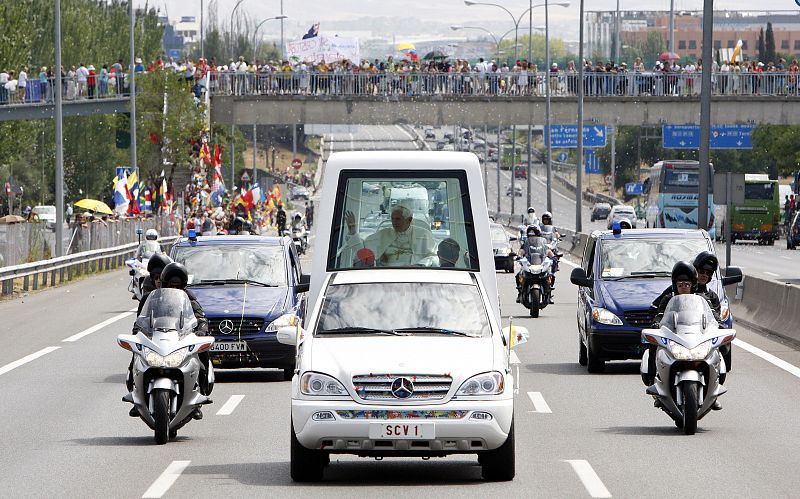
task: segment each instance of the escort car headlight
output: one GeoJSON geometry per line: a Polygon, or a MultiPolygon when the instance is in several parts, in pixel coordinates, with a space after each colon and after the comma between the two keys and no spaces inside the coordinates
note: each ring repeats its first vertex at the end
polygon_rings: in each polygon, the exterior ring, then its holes
{"type": "Polygon", "coordinates": [[[592,316],[593,320],[599,323],[609,325],[614,325],[618,326],[623,324],[621,320],[615,314],[608,310],[603,308],[598,307],[592,309],[592,316]]]}
{"type": "Polygon", "coordinates": [[[670,351],[676,360],[702,360],[706,358],[711,348],[711,342],[709,341],[704,342],[694,348],[690,349],[670,339],[669,344],[670,351]]]}
{"type": "Polygon", "coordinates": [[[301,376],[300,383],[300,390],[303,395],[316,396],[343,396],[348,395],[344,387],[339,381],[332,377],[324,374],[313,372],[306,372],[301,376]]]}
{"type": "Polygon", "coordinates": [[[299,317],[294,314],[291,313],[282,315],[274,320],[267,326],[266,331],[271,332],[275,332],[281,327],[291,326],[295,326],[299,324],[299,317]]]}
{"type": "Polygon", "coordinates": [[[495,371],[474,376],[466,380],[459,389],[456,394],[458,396],[481,396],[502,394],[504,390],[504,377],[502,373],[495,371]]]}
{"type": "Polygon", "coordinates": [[[163,356],[156,352],[146,347],[143,347],[144,358],[147,364],[152,367],[158,367],[175,368],[181,365],[189,352],[189,348],[185,347],[177,350],[165,356],[163,356]]]}

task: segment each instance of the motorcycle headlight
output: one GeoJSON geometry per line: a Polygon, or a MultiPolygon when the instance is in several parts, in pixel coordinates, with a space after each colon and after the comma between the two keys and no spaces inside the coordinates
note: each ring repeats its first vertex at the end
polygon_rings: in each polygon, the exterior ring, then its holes
{"type": "Polygon", "coordinates": [[[723,322],[727,320],[729,318],[730,314],[729,306],[726,304],[722,304],[720,312],[720,316],[723,322]]]}
{"type": "Polygon", "coordinates": [[[348,395],[343,385],[336,379],[330,376],[324,374],[313,372],[306,372],[301,376],[300,383],[300,390],[303,395],[318,396],[344,396],[348,395]]]}
{"type": "Polygon", "coordinates": [[[676,360],[702,360],[706,358],[711,348],[711,342],[709,341],[704,342],[694,348],[690,349],[670,339],[669,344],[670,351],[676,360]]]}
{"type": "Polygon", "coordinates": [[[281,327],[291,326],[295,326],[299,324],[299,317],[296,315],[291,313],[282,315],[270,323],[265,331],[271,332],[275,332],[281,327]]]}
{"type": "Polygon", "coordinates": [[[165,356],[163,356],[156,352],[146,347],[143,347],[144,358],[147,364],[152,367],[158,367],[175,368],[181,365],[189,352],[189,348],[185,347],[177,350],[165,356]]]}
{"type": "Polygon", "coordinates": [[[592,316],[593,320],[599,323],[609,325],[621,325],[623,324],[621,320],[615,314],[608,310],[603,308],[598,307],[592,309],[592,316]]]}
{"type": "Polygon", "coordinates": [[[498,395],[503,393],[504,389],[504,377],[502,373],[495,371],[474,376],[466,380],[459,389],[456,394],[458,396],[475,396],[498,395]]]}

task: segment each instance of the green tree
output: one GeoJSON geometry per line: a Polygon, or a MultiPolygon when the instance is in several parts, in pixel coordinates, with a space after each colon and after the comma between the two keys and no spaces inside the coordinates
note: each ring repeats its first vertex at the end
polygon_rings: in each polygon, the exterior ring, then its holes
{"type": "Polygon", "coordinates": [[[758,60],[763,62],[766,57],[766,48],[765,44],[764,31],[762,27],[759,31],[759,34],[757,44],[757,48],[758,60]]]}
{"type": "Polygon", "coordinates": [[[776,62],[776,48],[774,34],[771,22],[768,21],[765,36],[765,55],[764,62],[776,62]]]}
{"type": "Polygon", "coordinates": [[[762,164],[765,168],[774,166],[780,175],[788,175],[797,170],[800,163],[800,126],[776,126],[759,126],[753,130],[751,138],[753,145],[753,155],[756,161],[762,164]]]}

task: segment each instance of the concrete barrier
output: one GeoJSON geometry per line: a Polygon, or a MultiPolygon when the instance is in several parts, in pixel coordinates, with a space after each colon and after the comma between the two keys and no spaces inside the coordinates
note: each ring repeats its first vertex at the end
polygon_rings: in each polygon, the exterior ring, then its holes
{"type": "Polygon", "coordinates": [[[796,343],[800,343],[800,287],[775,281],[745,275],[741,294],[741,298],[737,298],[732,301],[732,308],[736,322],[742,321],[747,327],[774,334],[796,343]]]}

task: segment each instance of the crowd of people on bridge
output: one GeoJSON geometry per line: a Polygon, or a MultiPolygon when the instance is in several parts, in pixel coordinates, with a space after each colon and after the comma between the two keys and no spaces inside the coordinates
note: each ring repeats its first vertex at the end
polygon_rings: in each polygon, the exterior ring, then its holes
{"type": "MultiPolygon", "coordinates": [[[[181,60],[159,58],[145,65],[140,58],[135,59],[134,71],[138,73],[163,70],[182,75],[197,98],[207,91],[217,94],[252,95],[430,95],[436,94],[545,96],[549,82],[551,95],[577,95],[579,74],[575,61],[568,61],[563,67],[554,61],[550,68],[541,68],[535,63],[520,59],[511,64],[481,57],[476,61],[443,57],[432,60],[387,57],[381,60],[315,62],[283,60],[247,60],[244,56],[224,61],[185,58],[181,60]]],[[[660,60],[648,69],[639,57],[632,64],[585,61],[583,89],[587,96],[638,95],[699,95],[703,61],[660,60]]],[[[796,59],[788,63],[781,57],[777,62],[741,61],[712,63],[713,93],[721,95],[798,95],[798,63],[796,59]]],[[[125,67],[121,59],[114,63],[80,65],[62,69],[62,96],[66,99],[89,99],[128,94],[129,84],[125,67]]],[[[42,66],[39,72],[24,66],[16,70],[0,70],[0,105],[10,103],[52,101],[55,79],[52,67],[42,66]]]]}

